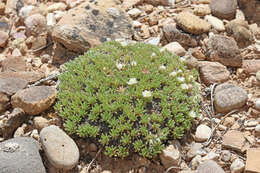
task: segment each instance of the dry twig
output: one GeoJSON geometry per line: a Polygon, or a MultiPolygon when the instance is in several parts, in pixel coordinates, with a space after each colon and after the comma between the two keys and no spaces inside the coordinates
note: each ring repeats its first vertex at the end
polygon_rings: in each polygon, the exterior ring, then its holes
{"type": "Polygon", "coordinates": [[[102,150],[104,148],[100,148],[98,152],[97,152],[95,156],[89,164],[86,171],[88,173],[90,168],[91,168],[91,166],[98,156],[102,150]]]}

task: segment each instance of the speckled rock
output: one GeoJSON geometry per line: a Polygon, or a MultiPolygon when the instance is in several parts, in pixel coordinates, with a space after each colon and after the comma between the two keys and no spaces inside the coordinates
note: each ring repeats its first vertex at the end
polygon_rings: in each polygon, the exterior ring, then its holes
{"type": "Polygon", "coordinates": [[[41,129],[43,130],[40,133],[40,139],[45,153],[47,157],[49,162],[56,168],[60,169],[67,170],[71,169],[77,165],[79,158],[79,150],[77,146],[73,140],[62,130],[58,127],[53,125],[41,129]]]}
{"type": "Polygon", "coordinates": [[[100,44],[105,41],[109,38],[113,40],[117,38],[130,38],[132,35],[132,30],[131,21],[125,12],[117,4],[115,0],[109,0],[105,1],[101,0],[96,0],[95,3],[92,1],[87,1],[76,7],[68,11],[61,19],[57,24],[54,29],[52,35],[53,40],[57,44],[61,44],[70,50],[79,54],[86,52],[90,48],[100,44]],[[113,16],[109,14],[107,9],[112,8],[117,8],[121,15],[113,16]]]}
{"type": "Polygon", "coordinates": [[[55,100],[57,92],[55,88],[50,86],[35,86],[22,90],[18,91],[15,95],[13,95],[11,99],[11,103],[13,107],[19,107],[23,109],[27,114],[32,115],[36,115],[46,110],[52,105],[55,100]]]}
{"type": "Polygon", "coordinates": [[[226,19],[230,20],[235,18],[237,5],[237,0],[211,0],[210,5],[211,11],[213,15],[217,17],[222,19],[226,19]]]}
{"type": "Polygon", "coordinates": [[[17,137],[0,143],[0,173],[46,173],[41,157],[39,153],[40,147],[37,141],[32,138],[26,137],[17,137]]]}
{"type": "Polygon", "coordinates": [[[246,104],[248,98],[247,94],[245,90],[237,86],[231,84],[225,83],[224,84],[218,85],[215,90],[215,92],[214,105],[217,112],[225,113],[242,107],[246,104]]]}
{"type": "Polygon", "coordinates": [[[211,26],[209,23],[204,20],[200,19],[199,17],[194,15],[194,14],[187,12],[180,12],[176,17],[176,24],[185,31],[192,34],[200,34],[208,32],[210,30],[211,26]]]}
{"type": "Polygon", "coordinates": [[[216,61],[221,63],[226,66],[237,67],[241,67],[242,65],[242,58],[240,54],[240,51],[235,40],[231,37],[224,36],[220,35],[214,35],[210,37],[208,43],[208,49],[207,51],[208,59],[212,61],[216,61]]]}

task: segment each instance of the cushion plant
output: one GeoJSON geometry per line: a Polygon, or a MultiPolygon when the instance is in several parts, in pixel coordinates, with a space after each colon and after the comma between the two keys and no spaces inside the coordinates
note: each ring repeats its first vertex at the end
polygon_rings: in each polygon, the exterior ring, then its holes
{"type": "Polygon", "coordinates": [[[65,121],[65,130],[70,134],[75,134],[83,138],[91,138],[104,146],[106,154],[112,157],[127,157],[131,152],[136,152],[145,157],[152,158],[162,151],[169,140],[181,138],[185,132],[191,128],[193,118],[198,114],[199,104],[199,91],[195,81],[198,73],[194,70],[188,70],[183,62],[178,57],[167,51],[161,52],[158,47],[142,43],[130,44],[124,47],[119,43],[111,41],[91,49],[83,55],[65,64],[65,71],[59,76],[60,83],[60,91],[57,96],[58,100],[55,106],[56,111],[65,121]]]}

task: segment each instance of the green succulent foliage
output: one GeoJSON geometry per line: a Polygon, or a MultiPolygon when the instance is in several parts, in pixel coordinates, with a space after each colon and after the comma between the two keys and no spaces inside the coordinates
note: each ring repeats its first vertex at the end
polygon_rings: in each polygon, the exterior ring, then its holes
{"type": "Polygon", "coordinates": [[[126,157],[132,152],[136,152],[145,157],[152,158],[162,151],[169,140],[181,138],[185,132],[189,130],[191,126],[193,118],[190,114],[198,114],[199,104],[199,91],[195,81],[198,75],[195,70],[189,71],[180,59],[168,51],[161,52],[158,47],[146,44],[140,43],[123,46],[119,43],[115,42],[107,42],[102,45],[89,50],[88,52],[72,61],[65,64],[65,71],[59,76],[60,83],[60,91],[57,96],[58,100],[55,106],[57,112],[65,120],[65,130],[70,134],[76,134],[81,137],[94,139],[104,146],[106,154],[112,157],[126,157]],[[192,86],[188,88],[182,85],[192,86]]]}

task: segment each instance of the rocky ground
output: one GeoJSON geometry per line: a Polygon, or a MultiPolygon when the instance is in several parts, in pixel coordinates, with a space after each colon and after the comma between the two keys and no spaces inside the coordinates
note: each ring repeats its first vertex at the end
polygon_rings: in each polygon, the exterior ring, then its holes
{"type": "Polygon", "coordinates": [[[13,173],[78,172],[82,173],[91,172],[100,172],[104,173],[115,172],[134,172],[143,173],[147,172],[218,173],[226,172],[237,173],[243,172],[250,173],[260,173],[260,47],[260,0],[254,0],[96,0],[64,0],[60,1],[18,0],[1,0],[0,6],[0,142],[0,173],[13,173]],[[116,40],[124,44],[140,41],[155,45],[161,46],[177,55],[186,62],[190,68],[197,68],[200,74],[201,91],[203,98],[200,117],[196,119],[193,129],[181,141],[173,141],[156,160],[148,160],[137,155],[124,159],[112,159],[103,155],[102,149],[90,141],[68,136],[62,129],[62,121],[55,113],[52,106],[55,100],[58,89],[57,77],[61,71],[63,63],[85,52],[90,48],[108,40],[116,40]]]}

